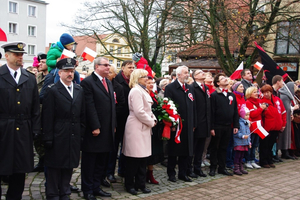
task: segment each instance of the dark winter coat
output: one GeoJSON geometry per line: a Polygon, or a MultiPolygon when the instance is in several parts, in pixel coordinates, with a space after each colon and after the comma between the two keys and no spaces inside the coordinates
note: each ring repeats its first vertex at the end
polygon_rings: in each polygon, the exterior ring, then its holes
{"type": "Polygon", "coordinates": [[[34,164],[33,155],[33,136],[40,134],[40,107],[38,91],[36,80],[34,75],[21,68],[21,74],[18,85],[9,72],[7,65],[3,65],[0,69],[0,96],[1,94],[0,103],[0,175],[10,175],[14,173],[24,173],[31,172],[34,164]]]}
{"type": "Polygon", "coordinates": [[[169,148],[169,152],[168,150],[170,156],[193,156],[193,136],[194,120],[193,111],[194,109],[193,104],[194,94],[193,87],[185,83],[186,90],[185,92],[177,80],[173,81],[175,82],[169,84],[166,86],[164,95],[174,101],[174,103],[178,105],[178,112],[182,119],[182,131],[180,137],[181,143],[177,144],[175,141],[175,136],[176,132],[171,132],[171,137],[168,142],[169,148]]]}
{"type": "Polygon", "coordinates": [[[108,87],[109,92],[107,92],[100,80],[95,74],[94,72],[80,83],[84,90],[85,99],[86,107],[86,129],[85,133],[82,147],[82,151],[89,152],[98,153],[109,152],[114,150],[114,131],[116,127],[116,111],[114,93],[113,87],[111,82],[106,78],[106,82],[108,87]],[[101,133],[97,136],[92,136],[92,131],[99,128],[101,133]]]}
{"type": "Polygon", "coordinates": [[[211,99],[209,91],[209,87],[205,86],[205,93],[203,90],[196,81],[190,86],[194,87],[195,98],[194,103],[195,125],[194,137],[197,138],[202,138],[209,137],[210,135],[211,115],[211,99]]]}
{"type": "Polygon", "coordinates": [[[73,84],[73,99],[63,84],[59,80],[57,83],[49,86],[44,98],[42,109],[43,129],[43,140],[46,142],[52,142],[52,148],[45,148],[45,166],[56,168],[74,168],[78,167],[80,158],[80,153],[81,139],[84,133],[85,115],[85,106],[83,89],[79,85],[73,84]]]}

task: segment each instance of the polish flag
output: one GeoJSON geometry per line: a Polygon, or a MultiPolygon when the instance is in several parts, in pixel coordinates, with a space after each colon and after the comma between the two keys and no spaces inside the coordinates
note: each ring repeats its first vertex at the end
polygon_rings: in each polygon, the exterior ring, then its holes
{"type": "Polygon", "coordinates": [[[97,53],[89,48],[87,47],[86,46],[81,56],[83,59],[83,61],[88,60],[91,62],[93,62],[95,58],[97,55],[97,53]]]}
{"type": "Polygon", "coordinates": [[[243,62],[240,63],[240,64],[233,74],[229,77],[231,80],[240,79],[241,77],[241,73],[243,70],[243,62]]]}
{"type": "Polygon", "coordinates": [[[261,120],[257,120],[259,121],[252,122],[250,128],[252,134],[253,132],[258,134],[261,138],[262,139],[263,139],[270,134],[263,128],[261,124],[261,120]]]}
{"type": "Polygon", "coordinates": [[[72,58],[76,57],[76,54],[74,52],[64,49],[63,51],[60,59],[68,58],[72,58]]]}
{"type": "Polygon", "coordinates": [[[257,61],[254,65],[255,68],[259,70],[261,70],[264,65],[258,62],[257,61]]]}

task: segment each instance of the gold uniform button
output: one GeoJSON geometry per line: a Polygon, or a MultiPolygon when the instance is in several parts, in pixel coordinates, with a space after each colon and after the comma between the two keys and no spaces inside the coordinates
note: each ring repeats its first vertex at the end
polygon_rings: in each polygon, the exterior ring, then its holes
{"type": "Polygon", "coordinates": [[[16,130],[19,131],[19,128],[17,126],[16,130]]]}
{"type": "Polygon", "coordinates": [[[20,104],[19,100],[17,103],[18,104],[20,104]]]}
{"type": "Polygon", "coordinates": [[[21,89],[17,89],[17,92],[21,91],[19,90],[21,89]]]}

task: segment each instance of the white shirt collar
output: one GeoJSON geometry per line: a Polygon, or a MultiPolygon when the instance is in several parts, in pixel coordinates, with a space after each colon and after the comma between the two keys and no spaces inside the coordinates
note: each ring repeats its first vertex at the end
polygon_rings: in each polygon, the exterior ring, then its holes
{"type": "Polygon", "coordinates": [[[182,84],[177,78],[177,80],[182,88],[183,84],[183,82],[182,84]]]}
{"type": "Polygon", "coordinates": [[[21,70],[19,67],[16,71],[9,67],[7,63],[7,67],[10,72],[10,73],[12,77],[16,82],[18,84],[21,74],[21,70]],[[17,71],[17,75],[15,79],[14,77],[15,71],[16,73],[17,71]]]}
{"type": "Polygon", "coordinates": [[[103,77],[98,74],[95,72],[94,73],[100,80],[102,82],[103,77]]]}
{"type": "Polygon", "coordinates": [[[71,87],[71,91],[68,87],[70,87],[65,84],[64,83],[60,78],[60,81],[69,93],[72,98],[73,98],[73,90],[74,86],[73,88],[73,82],[71,82],[71,86],[70,84],[71,87]]]}

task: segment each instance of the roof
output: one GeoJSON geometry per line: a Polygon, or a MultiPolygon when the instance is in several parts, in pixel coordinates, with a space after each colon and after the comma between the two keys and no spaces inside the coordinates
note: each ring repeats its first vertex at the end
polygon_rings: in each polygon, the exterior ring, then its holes
{"type": "MultiPolygon", "coordinates": [[[[78,44],[76,48],[76,55],[81,55],[81,54],[86,46],[87,47],[96,52],[96,44],[98,40],[95,36],[92,36],[85,35],[81,36],[73,36],[74,39],[78,44]]],[[[101,34],[103,35],[98,35],[99,39],[101,39],[101,40],[107,36],[107,34],[101,34]]]]}
{"type": "Polygon", "coordinates": [[[176,67],[184,65],[190,68],[208,69],[221,69],[220,65],[218,64],[218,60],[214,58],[203,58],[201,59],[195,59],[187,60],[182,62],[169,65],[169,67],[176,67]]]}
{"type": "Polygon", "coordinates": [[[38,3],[45,4],[46,5],[50,3],[44,2],[46,1],[36,0],[27,0],[29,1],[38,3]]]}

